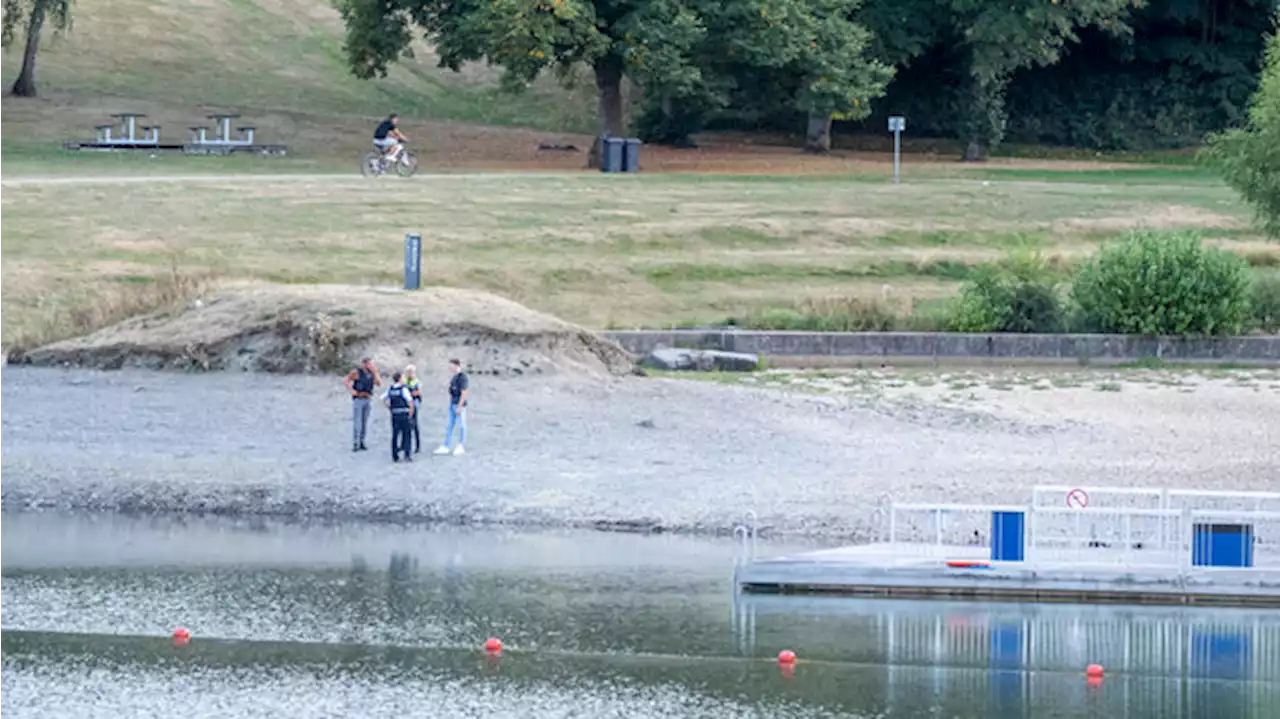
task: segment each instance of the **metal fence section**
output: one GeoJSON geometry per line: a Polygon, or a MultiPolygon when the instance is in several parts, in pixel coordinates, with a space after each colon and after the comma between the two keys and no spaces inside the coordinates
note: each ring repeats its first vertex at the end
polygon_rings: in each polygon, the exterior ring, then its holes
{"type": "Polygon", "coordinates": [[[1023,546],[1009,556],[995,545],[1005,540],[991,535],[1004,517],[1013,516],[1026,529],[1014,530],[1017,541],[1025,546],[1025,560],[1075,564],[1165,568],[1181,572],[1209,570],[1218,568],[1247,569],[1256,567],[1255,554],[1262,554],[1266,569],[1280,565],[1280,556],[1269,549],[1280,544],[1280,493],[1148,489],[1148,488],[1038,486],[1033,489],[1031,505],[889,503],[885,538],[902,557],[946,557],[962,560],[978,556],[974,551],[958,552],[957,547],[990,548],[992,560],[1023,559],[1023,546]]]}
{"type": "Polygon", "coordinates": [[[887,542],[892,543],[921,543],[920,552],[944,553],[947,546],[965,545],[970,546],[984,546],[988,544],[992,512],[1025,512],[1028,507],[1012,505],[928,504],[908,503],[891,503],[888,510],[888,527],[887,542]]]}
{"type": "Polygon", "coordinates": [[[1060,561],[1124,563],[1140,561],[1149,566],[1154,562],[1166,566],[1181,567],[1184,563],[1180,558],[1190,541],[1183,511],[1155,509],[1101,508],[1070,509],[1056,507],[1032,509],[1028,514],[1028,551],[1045,553],[1060,561]]]}

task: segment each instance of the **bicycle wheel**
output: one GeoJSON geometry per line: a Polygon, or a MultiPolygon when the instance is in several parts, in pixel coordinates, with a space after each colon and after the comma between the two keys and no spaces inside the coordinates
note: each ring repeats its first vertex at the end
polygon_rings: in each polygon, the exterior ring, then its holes
{"type": "Polygon", "coordinates": [[[418,166],[418,158],[412,153],[406,150],[396,164],[396,171],[399,176],[404,177],[409,177],[416,173],[418,166]]]}
{"type": "Polygon", "coordinates": [[[379,153],[371,151],[366,153],[362,156],[361,167],[361,172],[364,177],[374,177],[379,175],[383,172],[380,167],[381,157],[379,153]]]}

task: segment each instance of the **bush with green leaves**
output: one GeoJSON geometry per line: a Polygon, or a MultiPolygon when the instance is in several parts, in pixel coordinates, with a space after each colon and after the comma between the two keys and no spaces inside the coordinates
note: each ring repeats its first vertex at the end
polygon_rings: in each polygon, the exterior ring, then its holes
{"type": "Polygon", "coordinates": [[[1072,296],[1077,306],[1081,327],[1087,331],[1154,336],[1228,335],[1243,332],[1250,320],[1250,277],[1247,262],[1235,254],[1204,245],[1195,232],[1134,231],[1119,243],[1104,246],[1094,257],[1080,267],[1073,282],[1072,296]]]}
{"type": "Polygon", "coordinates": [[[1254,208],[1259,223],[1270,236],[1280,239],[1280,10],[1275,15],[1277,29],[1268,42],[1265,64],[1260,76],[1258,88],[1252,99],[1247,122],[1244,127],[1231,130],[1211,139],[1208,154],[1222,166],[1225,179],[1254,208]]]}
{"type": "Polygon", "coordinates": [[[1255,279],[1250,303],[1254,329],[1269,333],[1280,333],[1280,276],[1272,275],[1255,279]]]}
{"type": "Polygon", "coordinates": [[[949,324],[949,330],[960,332],[1054,333],[1064,331],[1064,313],[1053,272],[1039,255],[1016,255],[999,263],[981,268],[964,286],[949,324]]]}

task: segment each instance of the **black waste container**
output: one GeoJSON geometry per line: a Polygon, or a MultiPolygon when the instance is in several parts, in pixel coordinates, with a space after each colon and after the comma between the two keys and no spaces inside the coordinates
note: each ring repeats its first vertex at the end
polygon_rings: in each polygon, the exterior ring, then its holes
{"type": "Polygon", "coordinates": [[[625,140],[625,145],[623,161],[623,172],[634,173],[639,172],[639,160],[640,148],[642,144],[641,140],[634,138],[629,138],[625,140]]]}
{"type": "Polygon", "coordinates": [[[601,146],[601,172],[623,172],[625,139],[605,136],[600,138],[601,146]]]}

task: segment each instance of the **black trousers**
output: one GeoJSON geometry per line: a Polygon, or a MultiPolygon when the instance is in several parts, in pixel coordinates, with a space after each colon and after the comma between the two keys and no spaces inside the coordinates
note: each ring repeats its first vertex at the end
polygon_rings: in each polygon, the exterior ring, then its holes
{"type": "Polygon", "coordinates": [[[412,422],[408,413],[392,413],[392,422],[391,451],[393,460],[398,460],[402,451],[407,458],[411,453],[411,440],[412,422]]]}
{"type": "Polygon", "coordinates": [[[413,453],[421,453],[421,445],[418,412],[415,408],[415,411],[410,418],[413,443],[412,442],[413,453]]]}

